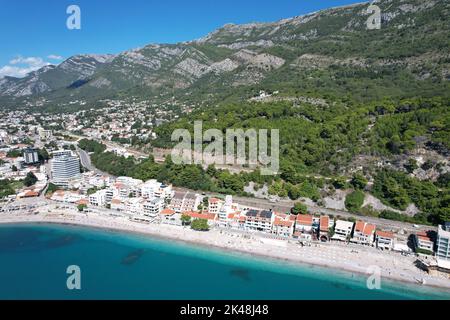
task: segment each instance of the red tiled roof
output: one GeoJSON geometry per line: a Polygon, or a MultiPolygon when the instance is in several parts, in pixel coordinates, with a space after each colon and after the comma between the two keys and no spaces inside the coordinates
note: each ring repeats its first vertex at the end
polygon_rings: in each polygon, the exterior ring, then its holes
{"type": "Polygon", "coordinates": [[[358,221],[356,222],[355,231],[358,232],[363,232],[365,227],[366,223],[362,221],[358,221]]]}
{"type": "Polygon", "coordinates": [[[293,223],[292,221],[288,221],[277,218],[276,218],[274,222],[274,225],[278,226],[291,227],[292,227],[293,223]]]}
{"type": "Polygon", "coordinates": [[[421,240],[428,241],[432,242],[433,240],[429,237],[427,232],[423,231],[421,231],[416,234],[419,239],[421,240]]]}
{"type": "Polygon", "coordinates": [[[211,203],[218,203],[220,200],[216,198],[210,198],[209,201],[211,203]]]}
{"type": "Polygon", "coordinates": [[[376,226],[371,224],[366,224],[363,232],[366,235],[372,235],[376,228],[376,226]]]}
{"type": "Polygon", "coordinates": [[[25,197],[35,197],[39,196],[39,193],[34,191],[27,191],[24,196],[25,197]]]}
{"type": "Polygon", "coordinates": [[[320,219],[320,231],[328,231],[329,227],[329,217],[327,216],[321,216],[320,219]]]}
{"type": "Polygon", "coordinates": [[[203,214],[194,212],[186,212],[182,213],[191,216],[191,218],[197,219],[201,219],[214,220],[216,219],[216,214],[207,213],[203,214]]]}
{"type": "Polygon", "coordinates": [[[377,232],[376,230],[376,235],[381,237],[386,238],[394,239],[394,234],[392,232],[382,231],[378,230],[377,232]]]}
{"type": "Polygon", "coordinates": [[[297,224],[306,225],[312,225],[313,218],[312,215],[303,215],[299,214],[297,217],[296,222],[297,220],[297,224]]]}
{"type": "Polygon", "coordinates": [[[175,214],[175,211],[170,209],[165,209],[161,211],[161,214],[164,215],[171,215],[175,214]]]}

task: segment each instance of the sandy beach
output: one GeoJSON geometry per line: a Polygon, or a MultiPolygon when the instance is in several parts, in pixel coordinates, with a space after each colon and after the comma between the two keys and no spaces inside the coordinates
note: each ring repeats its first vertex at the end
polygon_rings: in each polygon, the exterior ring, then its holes
{"type": "Polygon", "coordinates": [[[418,257],[406,256],[392,252],[382,252],[372,248],[355,245],[350,245],[335,243],[314,243],[310,246],[303,247],[294,241],[285,241],[273,240],[261,237],[256,234],[252,235],[217,229],[213,229],[207,232],[196,232],[187,227],[176,226],[161,224],[145,224],[134,222],[122,217],[113,218],[99,215],[94,213],[84,214],[74,210],[56,211],[49,213],[41,213],[33,215],[27,214],[0,214],[0,224],[35,223],[47,223],[84,226],[103,229],[135,233],[190,243],[207,247],[214,247],[219,249],[282,260],[291,262],[325,267],[347,272],[370,276],[368,272],[369,268],[376,266],[380,268],[382,281],[387,279],[409,283],[425,287],[436,287],[450,291],[450,280],[444,277],[432,276],[416,267],[414,263],[418,257]],[[421,280],[425,280],[425,285],[419,284],[421,280]]]}

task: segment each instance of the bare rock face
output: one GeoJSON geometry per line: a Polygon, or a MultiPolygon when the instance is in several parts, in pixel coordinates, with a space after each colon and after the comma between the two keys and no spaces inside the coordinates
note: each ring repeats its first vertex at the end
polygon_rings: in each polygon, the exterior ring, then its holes
{"type": "Polygon", "coordinates": [[[83,78],[88,77],[94,74],[99,66],[110,61],[114,56],[110,55],[79,55],[70,58],[60,64],[57,68],[61,69],[68,73],[75,73],[79,75],[79,78],[83,78]]]}
{"type": "Polygon", "coordinates": [[[175,66],[174,72],[177,73],[188,76],[188,77],[199,78],[203,75],[208,72],[209,68],[209,66],[201,63],[191,58],[187,58],[175,66]]]}

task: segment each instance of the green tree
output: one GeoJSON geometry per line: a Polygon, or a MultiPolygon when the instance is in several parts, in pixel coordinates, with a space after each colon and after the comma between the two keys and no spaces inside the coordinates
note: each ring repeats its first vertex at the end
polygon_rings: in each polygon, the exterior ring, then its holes
{"type": "Polygon", "coordinates": [[[363,190],[366,186],[368,182],[366,178],[361,174],[359,173],[355,173],[357,174],[353,175],[351,182],[350,182],[352,186],[356,189],[363,190]]]}
{"type": "Polygon", "coordinates": [[[205,219],[194,219],[191,224],[191,228],[194,230],[199,231],[208,231],[209,229],[208,221],[205,219]]]}
{"type": "Polygon", "coordinates": [[[295,203],[293,208],[291,208],[291,213],[295,215],[302,214],[306,214],[308,213],[308,209],[306,205],[300,202],[296,202],[298,203],[295,203]]]}
{"type": "Polygon", "coordinates": [[[28,187],[29,187],[35,184],[37,181],[38,180],[36,176],[31,172],[28,172],[24,180],[24,185],[28,187]]]}
{"type": "Polygon", "coordinates": [[[182,214],[181,219],[182,225],[189,225],[191,222],[191,216],[186,214],[182,214]]]}
{"type": "Polygon", "coordinates": [[[416,160],[411,158],[410,158],[406,164],[404,166],[408,173],[413,173],[416,169],[420,168],[419,167],[416,160]]]}
{"type": "Polygon", "coordinates": [[[346,208],[351,212],[355,213],[359,211],[364,203],[365,195],[361,190],[356,190],[346,196],[345,203],[346,208]]]}

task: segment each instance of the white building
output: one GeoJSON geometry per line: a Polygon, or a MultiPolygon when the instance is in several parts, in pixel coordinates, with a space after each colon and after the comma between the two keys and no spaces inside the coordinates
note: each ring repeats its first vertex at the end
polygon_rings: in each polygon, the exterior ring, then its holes
{"type": "Polygon", "coordinates": [[[394,248],[395,243],[395,238],[393,233],[391,232],[381,231],[377,230],[375,235],[375,239],[376,247],[380,249],[387,250],[393,250],[394,248]]]}
{"type": "Polygon", "coordinates": [[[352,242],[360,244],[368,245],[372,245],[374,241],[374,238],[376,227],[375,225],[367,223],[362,221],[358,221],[355,226],[355,227],[351,241],[352,242]]]}
{"type": "Polygon", "coordinates": [[[273,227],[272,232],[277,235],[281,237],[290,237],[292,236],[294,232],[294,228],[295,220],[291,219],[290,218],[289,216],[285,215],[278,215],[280,216],[276,216],[273,223],[273,227]]]}
{"type": "Polygon", "coordinates": [[[125,200],[125,205],[126,207],[125,212],[130,215],[133,216],[138,215],[142,215],[143,211],[142,206],[142,202],[143,202],[141,198],[129,198],[125,200]]]}
{"type": "Polygon", "coordinates": [[[106,190],[100,190],[89,196],[89,201],[90,205],[101,207],[105,206],[106,204],[106,190]]]}
{"type": "Polygon", "coordinates": [[[156,180],[150,180],[146,182],[141,186],[141,193],[142,197],[148,199],[159,198],[163,200],[164,201],[169,201],[172,196],[172,186],[170,185],[166,185],[156,180]]]}
{"type": "Polygon", "coordinates": [[[201,195],[187,192],[186,193],[182,192],[175,192],[170,202],[169,208],[173,210],[177,213],[188,212],[197,212],[199,206],[202,202],[203,198],[201,195]]]}
{"type": "Polygon", "coordinates": [[[450,222],[448,222],[444,225],[440,225],[438,230],[437,247],[437,251],[436,253],[437,259],[441,259],[450,261],[450,222]]]}
{"type": "Polygon", "coordinates": [[[111,210],[121,211],[122,212],[126,210],[126,207],[124,199],[120,198],[112,198],[111,203],[110,201],[110,206],[111,210]]]}
{"type": "Polygon", "coordinates": [[[56,185],[64,187],[68,187],[69,183],[69,180],[79,178],[81,177],[80,168],[80,163],[78,157],[66,155],[63,155],[55,157],[51,160],[51,168],[53,183],[56,185]]]}
{"type": "Polygon", "coordinates": [[[261,211],[252,209],[246,213],[245,225],[245,229],[249,231],[260,231],[270,233],[272,232],[273,223],[275,219],[275,216],[272,211],[265,210],[261,211]]]}
{"type": "Polygon", "coordinates": [[[218,214],[223,204],[223,201],[219,200],[221,199],[213,198],[209,198],[208,201],[208,212],[214,214],[218,214]]]}
{"type": "Polygon", "coordinates": [[[219,201],[215,201],[219,199],[212,198],[215,199],[208,202],[208,209],[212,208],[212,212],[208,210],[208,213],[213,214],[217,214],[218,218],[218,222],[219,226],[226,227],[230,227],[231,222],[232,218],[231,219],[231,214],[237,213],[239,210],[239,204],[233,204],[233,199],[231,195],[226,195],[225,202],[219,201]],[[221,207],[217,210],[215,209],[221,205],[222,203],[221,207]]]}
{"type": "Polygon", "coordinates": [[[118,177],[114,186],[119,189],[120,196],[125,198],[130,196],[133,197],[141,197],[142,193],[141,192],[141,187],[143,183],[143,181],[138,179],[134,179],[130,177],[118,177]]]}
{"type": "Polygon", "coordinates": [[[336,231],[335,232],[332,238],[334,240],[346,241],[352,232],[354,224],[353,222],[345,221],[341,220],[337,220],[336,223],[334,231],[336,231]]]}
{"type": "Polygon", "coordinates": [[[152,200],[148,200],[143,202],[142,205],[143,210],[142,211],[144,215],[150,218],[154,218],[158,217],[161,212],[164,208],[164,202],[162,199],[158,198],[153,198],[152,200]]]}
{"type": "Polygon", "coordinates": [[[416,248],[420,250],[424,250],[430,252],[434,252],[434,242],[427,232],[419,232],[414,236],[416,248]]]}

